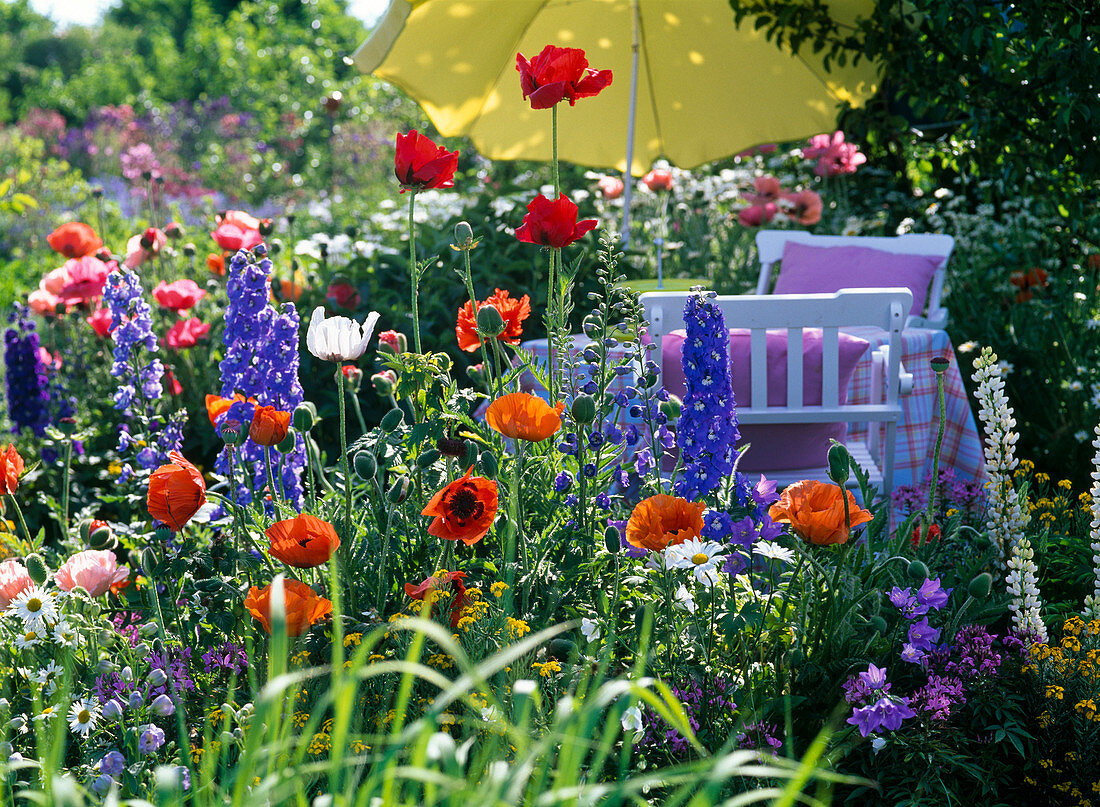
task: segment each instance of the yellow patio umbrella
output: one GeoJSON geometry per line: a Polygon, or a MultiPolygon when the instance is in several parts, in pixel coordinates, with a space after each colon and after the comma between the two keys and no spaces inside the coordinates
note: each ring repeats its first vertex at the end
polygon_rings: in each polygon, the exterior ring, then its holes
{"type": "MultiPolygon", "coordinates": [[[[807,50],[798,57],[768,41],[750,17],[738,28],[727,0],[393,0],[372,36],[354,54],[358,68],[397,85],[421,105],[442,136],[468,135],[478,150],[490,159],[551,159],[551,116],[549,110],[532,110],[522,96],[515,54],[533,58],[548,44],[584,49],[591,68],[613,70],[614,82],[595,97],[558,105],[558,146],[560,159],[591,167],[614,168],[640,176],[661,156],[682,168],[691,168],[761,143],[791,140],[834,129],[838,104],[847,100],[857,107],[876,90],[877,67],[866,60],[828,70],[807,50]]],[[[831,14],[842,24],[872,10],[874,0],[825,0],[831,14]]]]}

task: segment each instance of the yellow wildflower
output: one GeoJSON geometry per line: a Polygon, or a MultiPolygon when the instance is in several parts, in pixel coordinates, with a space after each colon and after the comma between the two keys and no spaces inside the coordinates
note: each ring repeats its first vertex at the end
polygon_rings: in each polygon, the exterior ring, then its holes
{"type": "Polygon", "coordinates": [[[331,750],[331,739],[330,735],[323,733],[318,733],[313,735],[308,750],[311,755],[319,755],[327,752],[331,750]]]}
{"type": "Polygon", "coordinates": [[[1053,685],[1048,685],[1045,690],[1045,697],[1062,700],[1064,696],[1064,687],[1053,685]]]}
{"type": "Polygon", "coordinates": [[[525,621],[507,617],[507,623],[508,631],[510,638],[515,639],[520,638],[531,631],[530,627],[525,621]]]}
{"type": "Polygon", "coordinates": [[[344,638],[344,645],[346,648],[360,645],[362,638],[362,633],[355,632],[347,634],[344,638]]]}
{"type": "Polygon", "coordinates": [[[531,667],[537,670],[541,677],[548,678],[557,673],[561,673],[561,666],[559,662],[555,660],[551,660],[543,663],[537,662],[532,663],[531,667]]]}
{"type": "Polygon", "coordinates": [[[309,713],[301,711],[297,711],[293,716],[292,720],[294,727],[300,728],[304,726],[308,721],[310,717],[309,713]]]}
{"type": "Polygon", "coordinates": [[[510,587],[502,581],[497,581],[490,586],[490,590],[493,595],[498,598],[502,597],[505,591],[510,587]]]}
{"type": "Polygon", "coordinates": [[[1067,479],[1061,479],[1057,484],[1059,488],[1067,490],[1072,490],[1072,484],[1071,480],[1067,479]]]}
{"type": "Polygon", "coordinates": [[[1050,476],[1046,473],[1042,472],[1035,474],[1035,481],[1037,484],[1044,485],[1050,483],[1050,476]]]}

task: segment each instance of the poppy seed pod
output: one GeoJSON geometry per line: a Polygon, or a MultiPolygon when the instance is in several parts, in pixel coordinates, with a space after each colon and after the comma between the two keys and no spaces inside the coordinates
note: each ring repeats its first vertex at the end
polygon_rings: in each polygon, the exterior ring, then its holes
{"type": "Polygon", "coordinates": [[[419,468],[426,469],[430,467],[440,459],[442,453],[437,449],[431,448],[426,450],[417,458],[416,463],[419,468]]]}
{"type": "Polygon", "coordinates": [[[570,409],[571,416],[575,422],[582,425],[592,423],[596,417],[596,404],[594,399],[589,395],[583,393],[576,396],[570,409]]]}
{"type": "Polygon", "coordinates": [[[678,420],[680,416],[682,408],[682,400],[677,396],[669,393],[669,400],[660,402],[659,407],[660,411],[671,421],[678,420]]]}
{"type": "Polygon", "coordinates": [[[28,574],[33,582],[39,586],[43,585],[48,578],[49,572],[47,567],[41,555],[37,553],[30,553],[25,560],[25,564],[28,574]]]}
{"type": "Polygon", "coordinates": [[[617,554],[622,548],[619,530],[616,527],[610,526],[605,529],[604,538],[605,547],[610,554],[617,554]]]}
{"type": "Polygon", "coordinates": [[[243,444],[248,435],[247,431],[239,421],[235,420],[226,420],[220,426],[218,430],[224,442],[228,445],[239,445],[243,444]]]}
{"type": "Polygon", "coordinates": [[[944,373],[948,368],[950,363],[947,356],[939,356],[931,359],[930,362],[931,368],[938,374],[944,373]]]}
{"type": "Polygon", "coordinates": [[[318,421],[317,411],[315,406],[308,401],[297,406],[293,412],[292,421],[294,427],[297,431],[305,433],[311,431],[318,421]]]}
{"type": "Polygon", "coordinates": [[[479,460],[479,464],[483,474],[490,479],[494,479],[499,471],[499,463],[494,453],[488,450],[481,453],[479,460]]]}
{"type": "Polygon", "coordinates": [[[296,436],[293,432],[288,432],[284,439],[276,445],[276,450],[282,454],[287,455],[293,452],[296,447],[296,436]]]}
{"type": "Polygon", "coordinates": [[[506,326],[503,318],[499,310],[494,306],[490,304],[486,304],[479,309],[476,319],[477,323],[477,328],[480,334],[486,337],[495,338],[504,332],[506,326]]]}

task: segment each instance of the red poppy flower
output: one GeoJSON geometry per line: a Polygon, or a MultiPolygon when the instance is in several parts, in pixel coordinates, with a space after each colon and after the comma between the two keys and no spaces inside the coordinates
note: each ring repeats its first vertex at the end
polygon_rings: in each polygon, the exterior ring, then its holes
{"type": "Polygon", "coordinates": [[[263,241],[263,237],[259,231],[260,220],[242,211],[230,210],[218,215],[215,220],[217,226],[215,231],[210,234],[223,250],[234,253],[241,249],[251,249],[263,241]]]}
{"type": "Polygon", "coordinates": [[[671,190],[673,186],[673,176],[671,170],[660,168],[654,168],[642,178],[642,182],[649,190],[654,192],[671,190]]]}
{"type": "Polygon", "coordinates": [[[422,515],[435,517],[428,529],[429,534],[447,540],[460,540],[469,545],[476,543],[486,535],[496,515],[498,503],[496,482],[480,477],[471,477],[472,465],[464,476],[438,491],[422,512],[422,515]]]}
{"type": "Polygon", "coordinates": [[[285,439],[289,430],[291,419],[291,413],[279,410],[272,406],[257,406],[254,411],[249,431],[250,438],[259,445],[269,447],[277,445],[285,439]]]}
{"type": "Polygon", "coordinates": [[[469,601],[464,580],[467,575],[463,572],[448,572],[444,570],[439,573],[428,578],[418,585],[405,584],[406,595],[412,599],[433,603],[436,599],[429,592],[439,591],[449,584],[453,595],[450,614],[450,624],[452,628],[457,627],[463,611],[469,601]]]}
{"type": "MultiPolygon", "coordinates": [[[[499,311],[505,323],[505,330],[497,337],[500,341],[513,345],[519,344],[523,330],[522,323],[531,314],[530,299],[527,294],[518,299],[511,297],[507,290],[495,289],[494,294],[477,305],[479,310],[486,305],[491,305],[499,311]]],[[[481,339],[477,332],[476,316],[471,303],[468,299],[458,313],[456,327],[456,335],[459,347],[465,351],[472,352],[478,349],[481,339]]]]}
{"type": "Polygon", "coordinates": [[[582,49],[557,47],[548,44],[542,52],[529,61],[521,53],[516,56],[516,68],[520,75],[523,97],[529,101],[533,109],[544,109],[553,107],[562,100],[568,100],[572,107],[578,98],[594,96],[612,83],[612,70],[596,70],[589,68],[585,53],[582,49]]]}
{"type": "Polygon", "coordinates": [[[562,193],[555,202],[539,194],[529,204],[522,224],[515,232],[516,238],[522,242],[557,248],[562,248],[569,245],[596,227],[598,223],[595,219],[577,221],[578,207],[562,193]]]}
{"type": "Polygon", "coordinates": [[[174,375],[170,368],[165,370],[164,380],[170,394],[177,396],[183,393],[183,386],[174,375]]]}
{"type": "MultiPolygon", "coordinates": [[[[286,628],[288,636],[299,636],[314,623],[332,613],[332,605],[330,600],[318,596],[308,585],[292,579],[288,579],[283,582],[286,617],[286,628]]],[[[271,619],[271,584],[262,588],[251,587],[244,601],[244,606],[262,625],[265,631],[270,634],[272,630],[271,619]]]]}
{"type": "Polygon", "coordinates": [[[86,318],[86,322],[91,326],[96,334],[101,337],[105,337],[109,335],[112,322],[112,315],[109,309],[104,307],[95,310],[91,315],[86,318]]]}
{"type": "Polygon", "coordinates": [[[858,506],[851,491],[841,489],[836,485],[813,480],[803,480],[784,489],[778,502],[771,507],[769,514],[774,523],[789,523],[793,531],[804,540],[815,545],[843,544],[848,540],[851,528],[872,521],[873,515],[868,511],[858,506]],[[846,521],[844,501],[842,495],[848,498],[848,517],[851,521],[846,521]]]}
{"type": "Polygon", "coordinates": [[[206,485],[201,473],[178,452],[173,451],[169,455],[171,462],[156,469],[149,478],[147,498],[147,509],[152,517],[166,524],[177,533],[198,511],[206,501],[206,485]]]}
{"type": "Polygon", "coordinates": [[[169,284],[161,281],[153,291],[153,297],[162,307],[179,311],[187,310],[191,308],[206,295],[206,291],[202,289],[192,279],[182,279],[169,284]]]}
{"type": "Polygon", "coordinates": [[[178,321],[167,331],[165,338],[168,347],[178,350],[195,346],[198,340],[206,337],[210,329],[210,325],[195,317],[178,321]]]}
{"type": "Polygon", "coordinates": [[[783,198],[790,206],[788,215],[802,225],[812,225],[817,223],[821,220],[823,207],[822,199],[816,192],[809,190],[804,190],[799,192],[783,194],[783,198]]]}
{"type": "Polygon", "coordinates": [[[505,437],[533,442],[540,442],[555,434],[561,427],[561,413],[564,409],[564,403],[560,402],[552,409],[541,397],[527,393],[519,392],[502,396],[491,403],[485,413],[486,424],[505,437]]]}
{"type": "Polygon", "coordinates": [[[352,310],[357,309],[361,302],[361,298],[356,287],[349,283],[345,282],[337,282],[329,285],[326,294],[326,298],[334,307],[352,310]]]}
{"type": "Polygon", "coordinates": [[[450,152],[414,130],[404,135],[398,134],[396,138],[395,165],[395,174],[402,187],[400,192],[410,189],[416,191],[432,188],[442,188],[453,187],[453,178],[457,166],[458,152],[450,152]]]}
{"type": "Polygon", "coordinates": [[[78,258],[95,254],[103,243],[90,226],[80,222],[70,222],[60,226],[47,236],[47,241],[50,247],[67,258],[78,258]]]}
{"type": "Polygon", "coordinates": [[[331,524],[312,515],[303,513],[294,518],[276,522],[264,532],[270,540],[270,552],[272,556],[286,564],[299,568],[311,568],[325,564],[340,545],[339,538],[331,524]]]}
{"type": "Polygon", "coordinates": [[[1034,267],[1028,272],[1019,271],[1013,272],[1010,276],[1010,282],[1021,290],[1016,294],[1016,302],[1020,303],[1032,299],[1033,295],[1032,289],[1042,289],[1048,285],[1048,274],[1043,268],[1034,267]]]}
{"type": "Polygon", "coordinates": [[[12,495],[18,487],[19,479],[25,468],[24,460],[13,445],[9,443],[7,448],[0,456],[0,493],[12,495]]]}
{"type": "Polygon", "coordinates": [[[943,536],[940,527],[933,523],[929,528],[926,540],[923,540],[923,527],[919,525],[914,528],[911,535],[911,544],[914,548],[918,548],[923,545],[937,541],[943,536]]]}

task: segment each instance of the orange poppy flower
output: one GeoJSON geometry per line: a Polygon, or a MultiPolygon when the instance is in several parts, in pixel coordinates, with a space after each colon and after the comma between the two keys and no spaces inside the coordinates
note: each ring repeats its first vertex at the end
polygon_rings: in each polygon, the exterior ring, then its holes
{"type": "MultiPolygon", "coordinates": [[[[332,613],[332,604],[330,600],[318,596],[308,585],[292,579],[285,579],[284,584],[284,596],[286,615],[286,627],[288,636],[298,636],[314,623],[332,613]]],[[[271,584],[261,588],[251,587],[244,601],[244,605],[254,618],[260,621],[265,631],[270,634],[272,630],[271,621],[271,584]]]]}
{"type": "Polygon", "coordinates": [[[700,537],[703,527],[703,513],[705,506],[703,502],[692,503],[680,497],[658,494],[639,502],[632,512],[626,528],[626,539],[631,545],[653,551],[663,551],[668,545],[678,545],[691,539],[700,537]]]}
{"type": "Polygon", "coordinates": [[[236,393],[233,398],[229,399],[210,394],[205,395],[205,403],[208,415],[211,425],[217,426],[216,420],[223,414],[229,410],[233,403],[238,402],[247,402],[255,404],[257,399],[251,398],[246,399],[242,394],[236,393]]]}
{"type": "Polygon", "coordinates": [[[249,435],[253,441],[259,445],[268,447],[277,445],[285,439],[288,433],[291,421],[291,413],[279,410],[271,406],[258,406],[254,411],[253,418],[249,430],[249,435]]]}
{"type": "Polygon", "coordinates": [[[561,414],[564,409],[564,403],[559,401],[555,408],[551,408],[543,399],[533,394],[519,392],[505,395],[492,402],[486,411],[485,418],[489,426],[499,433],[506,437],[534,442],[542,441],[556,433],[561,427],[561,414]]]}
{"type": "Polygon", "coordinates": [[[18,486],[19,479],[25,468],[24,460],[13,445],[9,443],[8,447],[0,456],[0,494],[13,495],[18,486]]]}
{"type": "Polygon", "coordinates": [[[147,500],[147,510],[152,517],[166,524],[177,533],[197,512],[206,501],[206,486],[202,475],[195,466],[185,459],[179,452],[174,451],[169,454],[171,462],[156,469],[149,478],[147,500]]]}
{"type": "Polygon", "coordinates": [[[1018,271],[1012,272],[1010,276],[1010,282],[1021,290],[1016,294],[1016,302],[1020,303],[1032,299],[1033,295],[1032,289],[1042,289],[1048,285],[1048,274],[1043,268],[1033,267],[1029,272],[1018,271]]]}
{"type": "MultiPolygon", "coordinates": [[[[530,299],[527,294],[518,299],[510,297],[509,291],[495,289],[495,293],[485,300],[478,303],[479,310],[486,305],[492,305],[499,311],[505,324],[505,330],[496,338],[506,343],[514,345],[519,344],[523,330],[522,323],[531,314],[530,299]]],[[[468,299],[458,313],[456,327],[456,335],[459,347],[465,351],[472,352],[477,350],[481,340],[477,332],[476,314],[471,303],[468,299]]]]}
{"type": "Polygon", "coordinates": [[[848,540],[851,528],[871,521],[874,517],[870,512],[858,506],[851,491],[844,490],[849,506],[850,524],[846,524],[844,502],[841,496],[841,489],[836,485],[813,480],[803,480],[784,489],[778,502],[770,508],[769,514],[773,522],[790,524],[794,532],[808,542],[817,545],[843,544],[848,540]]]}
{"type": "Polygon", "coordinates": [[[429,534],[447,540],[460,540],[469,545],[476,543],[486,535],[493,522],[498,508],[497,483],[484,477],[471,477],[472,465],[464,476],[438,491],[423,510],[422,515],[435,517],[428,529],[429,534]]]}
{"type": "Polygon", "coordinates": [[[294,518],[276,522],[265,531],[270,541],[270,552],[272,556],[286,564],[299,568],[312,568],[326,563],[340,544],[339,538],[331,524],[312,515],[303,513],[294,518]]]}
{"type": "Polygon", "coordinates": [[[450,584],[453,595],[451,603],[450,624],[452,628],[456,627],[469,600],[464,582],[465,572],[448,572],[444,570],[439,573],[428,578],[418,585],[414,586],[410,583],[405,583],[405,591],[407,596],[415,600],[427,600],[434,603],[434,598],[429,597],[429,592],[443,588],[446,584],[450,584]]]}
{"type": "Polygon", "coordinates": [[[98,249],[103,246],[103,242],[89,225],[79,222],[70,222],[60,226],[47,236],[47,241],[50,247],[67,258],[79,258],[95,254],[98,249]]]}
{"type": "Polygon", "coordinates": [[[214,254],[212,253],[207,255],[206,264],[211,273],[217,276],[224,276],[226,272],[225,265],[225,254],[214,254]]]}

